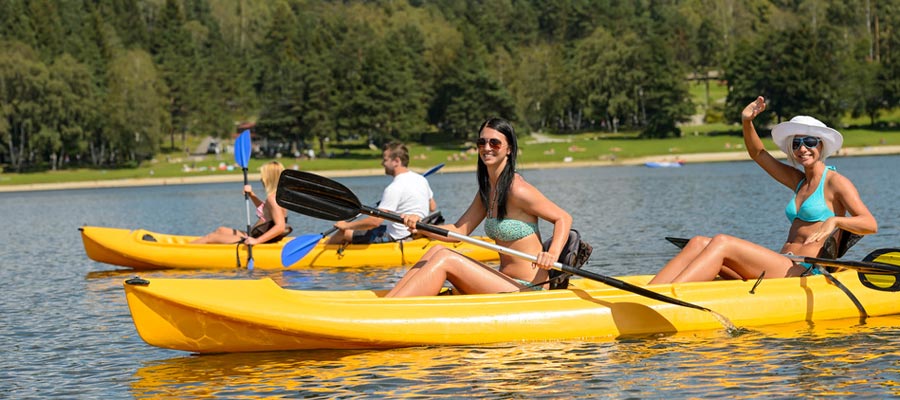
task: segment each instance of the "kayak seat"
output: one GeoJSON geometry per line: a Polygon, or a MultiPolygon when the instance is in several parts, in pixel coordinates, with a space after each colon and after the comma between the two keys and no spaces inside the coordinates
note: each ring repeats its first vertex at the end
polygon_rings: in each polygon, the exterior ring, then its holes
{"type": "MultiPolygon", "coordinates": [[[[820,258],[837,259],[844,256],[848,250],[858,242],[864,235],[857,234],[841,229],[837,229],[834,234],[828,238],[817,256],[820,258]]],[[[840,268],[832,267],[828,267],[829,272],[835,272],[840,268]]]]}
{"type": "MultiPolygon", "coordinates": [[[[255,238],[260,236],[270,229],[274,226],[274,222],[270,221],[265,222],[256,226],[251,229],[250,236],[255,238]]],[[[283,232],[279,235],[267,241],[266,243],[272,243],[277,242],[287,236],[291,234],[293,230],[291,226],[286,224],[283,232]]]]}
{"type": "Polygon", "coordinates": [[[437,225],[444,224],[445,220],[442,215],[441,211],[435,211],[425,217],[421,222],[427,224],[433,225],[437,225]]]}
{"type": "MultiPolygon", "coordinates": [[[[592,252],[592,246],[582,240],[580,233],[572,228],[557,262],[579,269],[588,261],[592,252]]],[[[551,290],[558,289],[566,289],[569,285],[569,279],[572,274],[553,269],[549,271],[550,280],[548,280],[551,290]]],[[[552,237],[543,242],[543,248],[546,252],[552,242],[552,237]]]]}

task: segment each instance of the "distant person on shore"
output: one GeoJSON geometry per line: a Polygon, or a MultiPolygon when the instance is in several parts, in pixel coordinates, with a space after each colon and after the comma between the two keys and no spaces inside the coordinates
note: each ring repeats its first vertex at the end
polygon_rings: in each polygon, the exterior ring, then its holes
{"type": "MultiPolygon", "coordinates": [[[[407,147],[401,142],[391,142],[384,146],[382,154],[382,164],[385,174],[393,177],[392,182],[384,189],[378,208],[387,211],[403,214],[413,214],[423,218],[436,209],[436,203],[433,197],[433,193],[426,178],[408,168],[410,156],[407,147]]],[[[391,242],[411,239],[411,233],[404,224],[391,222],[387,223],[381,218],[369,216],[353,221],[339,221],[333,225],[339,230],[329,238],[328,244],[344,244],[349,243],[358,244],[391,242]]]]}
{"type": "Polygon", "coordinates": [[[696,236],[651,280],[649,284],[713,280],[718,275],[734,279],[758,279],[763,273],[765,278],[791,277],[822,273],[808,263],[796,263],[785,255],[816,257],[829,237],[838,229],[861,235],[877,233],[877,222],[861,199],[853,183],[824,162],[827,157],[838,152],[843,142],[842,134],[814,118],[807,116],[797,116],[789,121],[777,125],[772,132],[773,141],[787,154],[791,165],[780,162],[765,150],[752,122],[766,107],[765,98],[759,97],[742,110],[743,136],[747,151],[753,160],[774,179],[794,192],[784,211],[791,225],[785,242],[779,253],[742,239],[722,234],[712,237],[696,236]]]}
{"type": "MultiPolygon", "coordinates": [[[[517,140],[512,125],[504,119],[490,117],[481,125],[477,142],[478,153],[477,172],[478,189],[469,207],[455,224],[440,227],[467,236],[484,221],[484,232],[499,245],[528,254],[537,254],[537,262],[532,262],[501,253],[499,270],[465,256],[444,246],[434,246],[411,268],[386,297],[400,297],[438,295],[445,281],[452,283],[455,292],[464,294],[491,293],[543,290],[548,287],[549,270],[559,258],[569,234],[572,223],[571,216],[545,196],[516,172],[517,140]],[[553,237],[548,249],[544,251],[538,226],[539,218],[553,223],[553,237]]],[[[422,218],[418,215],[404,214],[404,222],[412,230],[422,218]]],[[[447,238],[426,233],[425,235],[447,241],[447,238]]]]}
{"type": "Polygon", "coordinates": [[[263,165],[260,169],[261,180],[267,193],[264,201],[256,196],[251,185],[245,185],[243,191],[248,194],[250,199],[256,207],[257,221],[253,226],[249,235],[245,232],[237,229],[224,226],[190,243],[207,244],[232,244],[241,242],[252,245],[275,242],[290,234],[291,230],[287,223],[287,214],[285,209],[277,205],[276,200],[277,187],[281,172],[285,169],[279,161],[273,161],[263,165]]]}

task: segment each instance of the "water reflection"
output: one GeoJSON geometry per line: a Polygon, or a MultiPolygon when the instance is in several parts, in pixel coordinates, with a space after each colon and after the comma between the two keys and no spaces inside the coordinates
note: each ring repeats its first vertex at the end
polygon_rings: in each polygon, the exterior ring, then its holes
{"type": "Polygon", "coordinates": [[[383,351],[320,351],[182,356],[159,361],[149,361],[136,371],[131,394],[138,398],[169,396],[227,396],[231,395],[303,397],[317,394],[330,397],[457,397],[462,393],[474,397],[569,397],[573,392],[614,397],[720,397],[741,398],[850,395],[883,397],[900,394],[900,358],[891,343],[897,343],[900,317],[871,318],[865,326],[849,320],[764,327],[735,338],[720,330],[613,342],[578,341],[511,343],[483,346],[396,349],[383,351]],[[872,375],[872,365],[892,365],[872,375]]]}

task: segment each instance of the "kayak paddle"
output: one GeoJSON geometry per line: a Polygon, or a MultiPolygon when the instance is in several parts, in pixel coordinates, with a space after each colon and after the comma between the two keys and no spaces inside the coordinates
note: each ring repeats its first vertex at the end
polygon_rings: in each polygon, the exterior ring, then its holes
{"type": "MultiPolygon", "coordinates": [[[[245,187],[248,183],[248,170],[249,160],[251,153],[251,144],[250,131],[245,129],[235,141],[235,160],[237,164],[241,166],[243,173],[243,179],[245,187]]],[[[246,231],[249,236],[251,226],[250,211],[250,201],[248,193],[244,193],[246,207],[247,227],[246,231]]],[[[252,246],[248,244],[248,257],[247,266],[248,270],[252,270],[254,266],[252,255],[252,246]]]]}
{"type": "MultiPolygon", "coordinates": [[[[333,227],[323,233],[315,234],[309,234],[297,237],[288,242],[283,248],[281,254],[282,265],[287,268],[303,258],[324,238],[329,236],[338,229],[333,227]]],[[[427,177],[432,174],[443,168],[445,164],[441,163],[424,172],[422,176],[427,177]]],[[[356,219],[359,215],[351,219],[351,221],[356,219]]]]}
{"type": "MultiPolygon", "coordinates": [[[[279,205],[296,212],[317,218],[335,221],[347,219],[361,213],[397,222],[403,222],[402,217],[395,213],[387,212],[362,205],[353,192],[338,182],[307,172],[291,170],[285,170],[280,177],[277,191],[276,200],[279,205]]],[[[712,313],[720,323],[724,325],[729,332],[736,332],[737,328],[725,317],[707,308],[667,296],[615,278],[594,273],[557,262],[552,267],[557,270],[600,282],[616,288],[646,297],[676,305],[687,307],[712,313]]],[[[431,225],[420,223],[415,228],[425,231],[535,262],[536,256],[487,242],[431,225]]]]}

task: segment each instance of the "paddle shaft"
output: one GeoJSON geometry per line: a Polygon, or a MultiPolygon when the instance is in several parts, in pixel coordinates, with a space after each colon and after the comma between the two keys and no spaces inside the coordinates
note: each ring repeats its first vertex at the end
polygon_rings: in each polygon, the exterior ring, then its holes
{"type": "MultiPolygon", "coordinates": [[[[616,288],[668,303],[709,312],[713,311],[707,308],[670,297],[614,278],[575,268],[555,261],[553,267],[558,270],[585,278],[595,280],[616,288]]],[[[455,239],[471,244],[487,248],[505,254],[536,262],[536,256],[505,247],[483,241],[429,224],[417,223],[415,228],[438,235],[455,239]]],[[[402,223],[403,219],[400,215],[376,209],[363,205],[360,210],[367,214],[388,220],[402,223]]]]}
{"type": "MultiPolygon", "coordinates": [[[[248,176],[249,160],[251,153],[251,134],[249,130],[244,130],[235,142],[235,162],[242,167],[244,186],[248,186],[248,176]]],[[[244,192],[245,202],[247,226],[246,231],[249,238],[251,229],[250,202],[249,193],[244,192]]],[[[247,245],[248,253],[248,258],[247,265],[248,269],[253,269],[252,245],[247,245]]],[[[240,265],[238,260],[238,266],[240,265]]]]}
{"type": "Polygon", "coordinates": [[[852,261],[800,256],[790,255],[784,255],[793,261],[799,262],[803,262],[825,266],[840,267],[856,270],[860,272],[872,274],[895,274],[900,273],[900,266],[876,262],[858,261],[852,261]]]}

